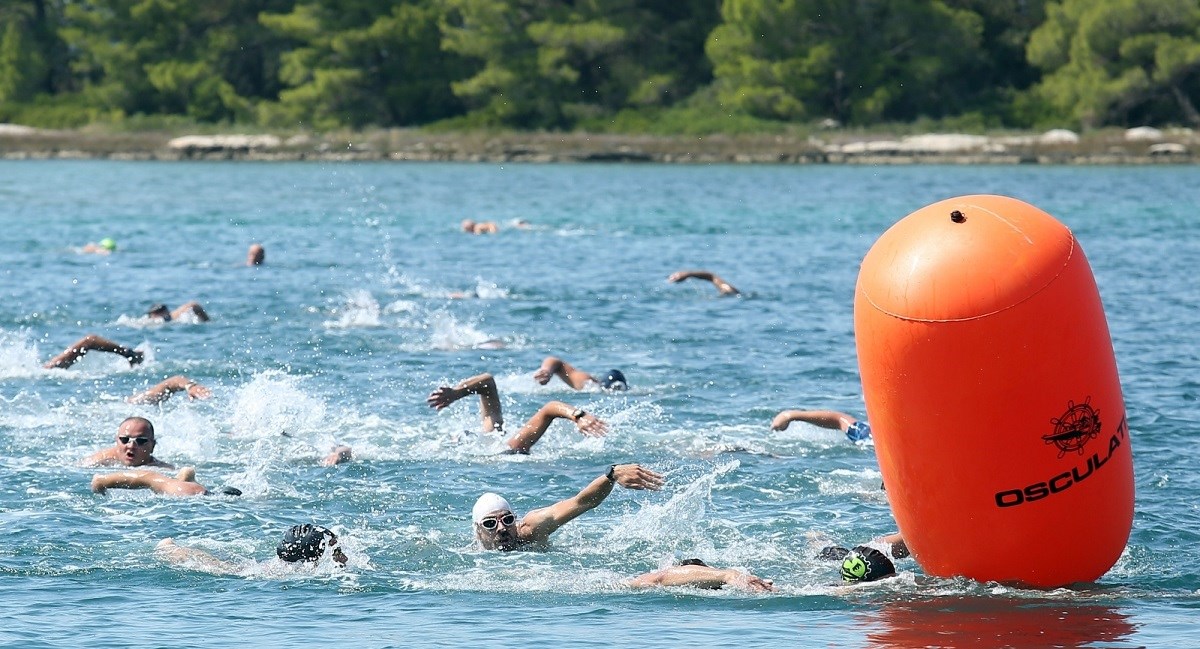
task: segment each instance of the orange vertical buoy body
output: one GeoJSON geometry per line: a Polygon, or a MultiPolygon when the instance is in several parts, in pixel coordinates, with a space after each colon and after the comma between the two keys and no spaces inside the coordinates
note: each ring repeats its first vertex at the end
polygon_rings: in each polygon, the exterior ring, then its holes
{"type": "Polygon", "coordinates": [[[930,574],[1051,587],[1096,580],[1111,568],[1125,547],[1132,524],[1134,491],[1131,445],[1112,344],[1099,294],[1087,259],[1070,230],[1035,206],[1008,197],[976,194],[942,201],[914,212],[891,227],[868,252],[861,266],[855,297],[855,337],[866,406],[879,462],[897,524],[918,563],[930,574]]]}

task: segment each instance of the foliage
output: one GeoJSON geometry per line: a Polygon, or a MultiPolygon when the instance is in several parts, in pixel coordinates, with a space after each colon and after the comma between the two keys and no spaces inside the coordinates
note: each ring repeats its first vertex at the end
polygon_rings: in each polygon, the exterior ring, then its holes
{"type": "Polygon", "coordinates": [[[1028,45],[1028,59],[1047,73],[1036,91],[1048,104],[1089,128],[1107,124],[1127,124],[1166,121],[1178,116],[1194,125],[1200,125],[1200,115],[1194,105],[1200,98],[1200,5],[1194,0],[1067,0],[1047,6],[1047,20],[1033,32],[1028,45]]]}
{"type": "Polygon", "coordinates": [[[772,133],[832,119],[846,127],[904,123],[976,130],[998,127],[1200,123],[1200,5],[1194,0],[3,0],[0,4],[0,118],[38,125],[107,122],[216,124],[321,129],[407,127],[617,131],[673,134],[772,133]]]}

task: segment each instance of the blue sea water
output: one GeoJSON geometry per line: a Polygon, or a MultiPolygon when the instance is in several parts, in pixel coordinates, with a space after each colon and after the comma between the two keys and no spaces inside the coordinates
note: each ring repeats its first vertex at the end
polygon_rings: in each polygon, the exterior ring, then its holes
{"type": "Polygon", "coordinates": [[[0,645],[17,647],[282,646],[303,643],[371,647],[506,644],[664,647],[762,644],[913,647],[1200,647],[1200,482],[1195,469],[1198,424],[1200,189],[1196,168],[704,166],[0,161],[0,587],[7,610],[0,645]],[[838,585],[835,567],[812,557],[823,544],[850,545],[894,530],[872,447],[803,423],[772,433],[767,423],[781,408],[829,408],[864,414],[851,318],[858,263],[879,235],[905,215],[936,200],[968,193],[1005,193],[1038,205],[1071,227],[1089,256],[1106,309],[1126,399],[1135,463],[1136,515],[1128,547],[1114,568],[1091,587],[1045,591],[927,576],[912,559],[898,561],[899,578],[851,589],[838,585]],[[572,496],[614,462],[639,462],[667,476],[662,492],[617,489],[601,506],[559,530],[548,552],[503,554],[478,550],[472,542],[469,508],[481,491],[498,491],[522,512],[572,496]],[[93,495],[81,458],[112,442],[118,422],[134,413],[152,419],[159,433],[158,456],[179,466],[195,466],[200,483],[240,488],[244,496],[170,499],[135,490],[93,495]],[[595,413],[611,425],[605,438],[586,438],[559,421],[528,456],[497,456],[498,440],[478,433],[478,410],[469,398],[438,414],[424,404],[430,390],[487,370],[496,375],[510,431],[548,400],[559,399],[595,413]],[[623,580],[691,555],[775,580],[778,592],[628,590],[623,580]],[[288,526],[306,521],[333,527],[350,557],[349,569],[297,569],[272,559],[275,542],[288,526]],[[531,374],[550,353],[595,374],[620,367],[632,385],[628,393],[576,392],[557,382],[540,387],[531,374]],[[132,368],[117,356],[93,353],[69,370],[43,370],[40,364],[88,332],[146,351],[147,362],[132,368]],[[214,389],[210,400],[131,406],[125,396],[181,372],[214,389]],[[239,565],[236,574],[214,574],[158,560],[154,546],[167,536],[239,565]],[[213,321],[154,325],[139,317],[155,301],[174,306],[196,298],[213,321]],[[666,283],[667,274],[683,268],[711,268],[744,292],[724,299],[706,282],[666,283]],[[337,442],[353,446],[355,462],[324,469],[316,461],[337,442]],[[499,234],[474,237],[458,232],[461,218],[496,220],[499,234]],[[111,256],[80,254],[82,245],[108,236],[119,245],[111,256]],[[257,240],[266,247],[266,266],[244,267],[245,248],[257,240]]]}

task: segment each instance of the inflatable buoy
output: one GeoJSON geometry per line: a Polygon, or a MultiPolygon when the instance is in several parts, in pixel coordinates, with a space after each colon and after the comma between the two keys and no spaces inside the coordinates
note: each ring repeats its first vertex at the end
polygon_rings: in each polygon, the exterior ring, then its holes
{"type": "Polygon", "coordinates": [[[884,481],[898,526],[916,560],[930,574],[1049,587],[1096,580],[1111,568],[1125,547],[1132,524],[1134,493],[1131,445],[1113,350],[1098,290],[1084,253],[1067,227],[1032,205],[1004,196],[976,195],[942,201],[916,211],[894,225],[874,244],[862,263],[855,295],[855,335],[866,408],[884,481]]]}

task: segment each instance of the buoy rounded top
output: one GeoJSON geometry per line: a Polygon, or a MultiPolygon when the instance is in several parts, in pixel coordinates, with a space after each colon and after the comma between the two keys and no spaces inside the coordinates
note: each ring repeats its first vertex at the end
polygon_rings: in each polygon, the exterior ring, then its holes
{"type": "Polygon", "coordinates": [[[995,195],[970,195],[940,201],[913,212],[884,233],[864,258],[859,277],[859,291],[872,306],[896,317],[913,320],[936,321],[968,320],[992,314],[1017,305],[1047,287],[1063,270],[1074,252],[1075,238],[1064,225],[1037,207],[1013,198],[995,195]]]}

